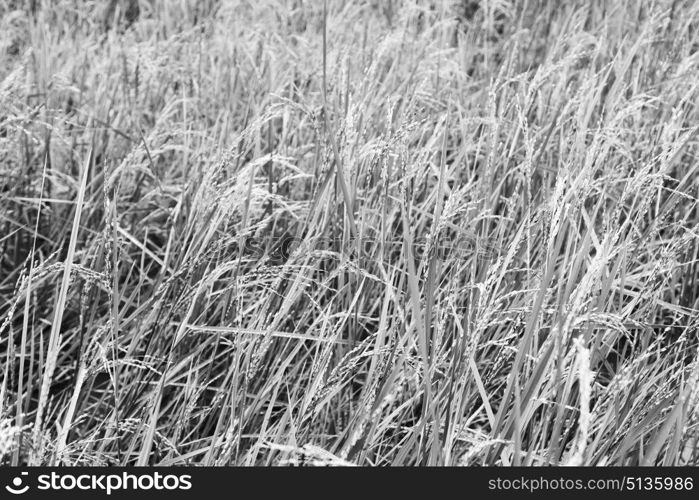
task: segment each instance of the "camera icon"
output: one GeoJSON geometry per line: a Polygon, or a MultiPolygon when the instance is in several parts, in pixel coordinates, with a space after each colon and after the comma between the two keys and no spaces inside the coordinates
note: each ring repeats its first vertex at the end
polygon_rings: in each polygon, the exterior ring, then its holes
{"type": "Polygon", "coordinates": [[[29,488],[28,484],[23,486],[23,476],[27,476],[29,474],[26,472],[21,472],[19,476],[15,477],[12,481],[12,485],[6,485],[5,488],[7,491],[13,494],[18,495],[26,493],[29,488]]]}

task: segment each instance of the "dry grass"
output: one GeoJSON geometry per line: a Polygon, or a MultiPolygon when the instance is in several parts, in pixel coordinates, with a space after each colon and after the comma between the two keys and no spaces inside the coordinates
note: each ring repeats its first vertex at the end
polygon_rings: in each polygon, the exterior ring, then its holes
{"type": "Polygon", "coordinates": [[[687,0],[543,2],[538,0],[418,1],[318,1],[60,0],[0,4],[0,351],[2,362],[0,450],[4,464],[154,464],[562,465],[697,464],[699,391],[698,171],[699,5],[687,0]]]}

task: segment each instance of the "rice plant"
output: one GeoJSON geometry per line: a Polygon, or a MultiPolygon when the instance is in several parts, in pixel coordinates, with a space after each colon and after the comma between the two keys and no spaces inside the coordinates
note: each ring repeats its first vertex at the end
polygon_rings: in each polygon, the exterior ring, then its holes
{"type": "Polygon", "coordinates": [[[699,461],[699,161],[699,4],[688,0],[479,0],[263,0],[61,0],[0,2],[0,460],[6,465],[607,465],[697,465],[699,461]]]}

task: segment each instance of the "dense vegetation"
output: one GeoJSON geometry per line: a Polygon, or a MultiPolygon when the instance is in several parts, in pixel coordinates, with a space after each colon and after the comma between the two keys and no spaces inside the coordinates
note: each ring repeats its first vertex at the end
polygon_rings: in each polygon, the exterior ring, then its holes
{"type": "Polygon", "coordinates": [[[5,464],[289,464],[430,465],[697,464],[699,387],[698,174],[699,4],[688,0],[601,1],[481,0],[316,1],[18,0],[0,3],[0,451],[5,464]]]}

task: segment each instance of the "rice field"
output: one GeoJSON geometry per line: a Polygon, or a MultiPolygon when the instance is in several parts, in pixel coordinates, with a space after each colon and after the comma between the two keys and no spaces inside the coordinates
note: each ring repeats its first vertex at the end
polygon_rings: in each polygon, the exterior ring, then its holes
{"type": "Polygon", "coordinates": [[[699,465],[699,4],[689,0],[439,0],[5,0],[0,7],[0,461],[4,465],[292,465],[429,466],[699,465]]]}

